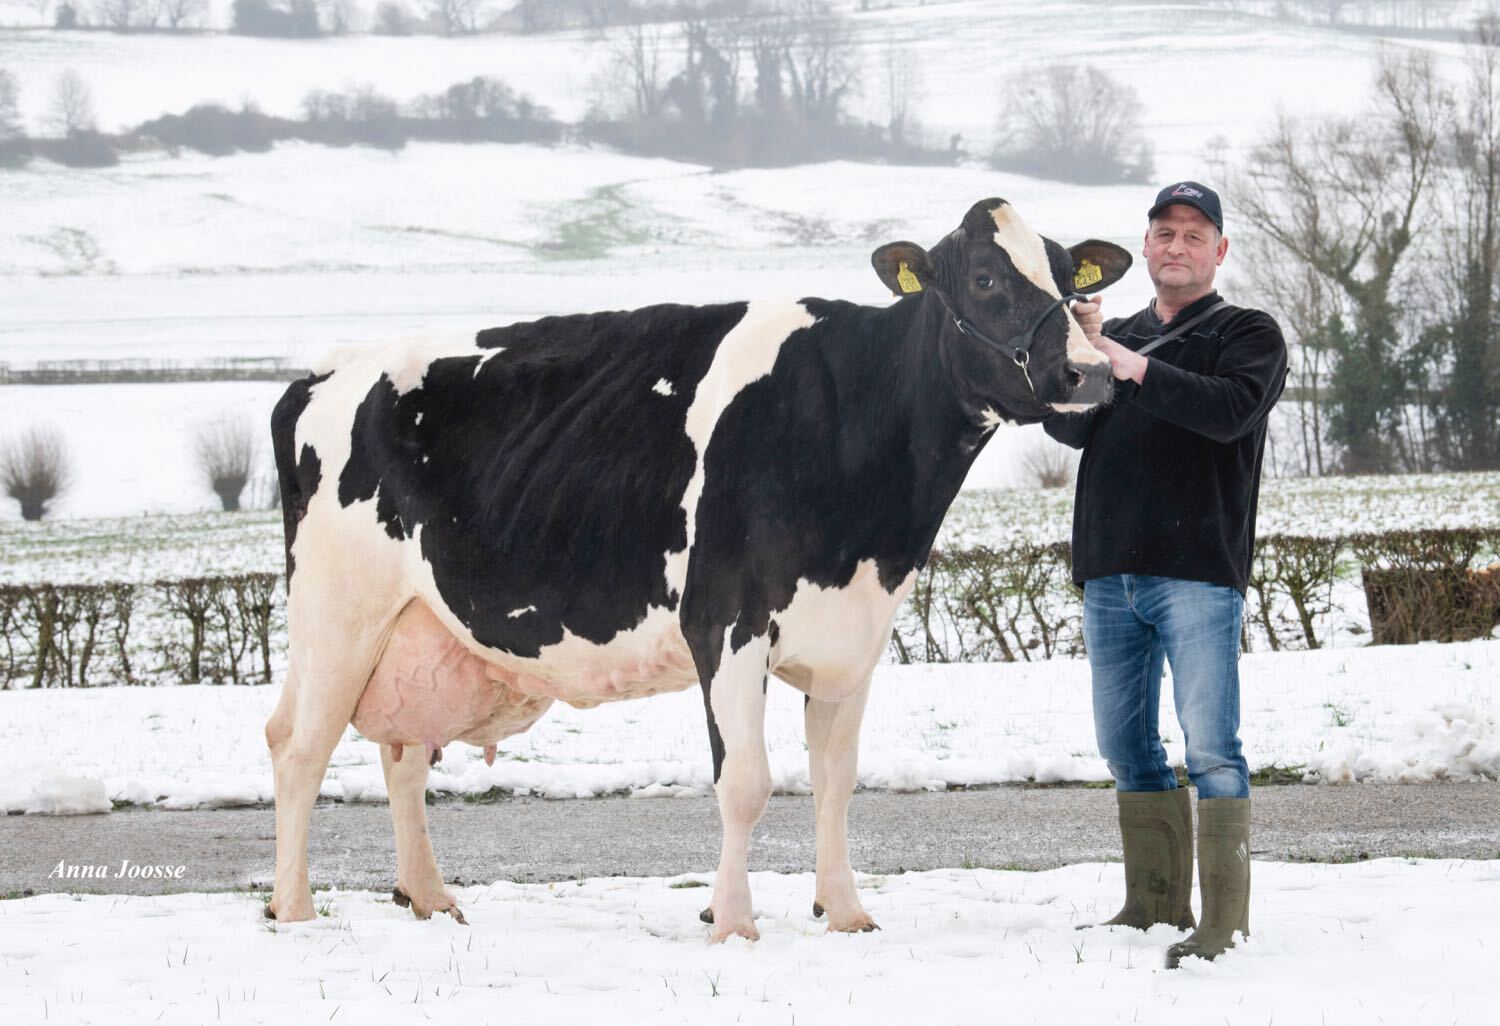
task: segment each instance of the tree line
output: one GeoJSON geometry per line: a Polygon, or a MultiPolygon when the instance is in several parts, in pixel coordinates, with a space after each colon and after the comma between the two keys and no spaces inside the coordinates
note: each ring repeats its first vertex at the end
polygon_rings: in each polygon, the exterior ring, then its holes
{"type": "Polygon", "coordinates": [[[1393,55],[1381,61],[1366,111],[1354,116],[1299,119],[1283,115],[1239,168],[1226,172],[1232,204],[1244,226],[1249,255],[1238,260],[1253,293],[1280,318],[1292,344],[1291,391],[1298,431],[1293,453],[1280,452],[1281,471],[1313,475],[1500,468],[1500,30],[1486,23],[1468,52],[1461,81],[1451,85],[1426,54],[1393,55]]]}

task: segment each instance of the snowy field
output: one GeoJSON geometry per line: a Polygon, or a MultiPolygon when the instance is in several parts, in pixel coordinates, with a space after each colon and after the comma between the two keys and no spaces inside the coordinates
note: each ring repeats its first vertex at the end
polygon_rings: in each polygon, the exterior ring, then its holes
{"type": "Polygon", "coordinates": [[[1211,1023],[1232,1026],[1442,1026],[1493,1023],[1500,982],[1494,970],[1494,926],[1500,919],[1500,861],[1379,860],[1345,865],[1255,863],[1250,938],[1212,964],[1191,958],[1175,973],[1161,969],[1163,950],[1182,935],[1163,925],[1148,932],[1072,929],[1113,914],[1123,885],[1119,865],[1082,864],[1042,873],[955,869],[860,879],[863,903],[883,929],[871,934],[827,936],[810,914],[812,875],[751,874],[760,941],[709,946],[697,915],[707,891],[680,886],[686,878],[610,878],[549,885],[495,884],[455,889],[471,926],[441,916],[424,923],[371,892],[319,892],[320,918],[292,926],[265,923],[259,896],[235,893],[154,897],[52,895],[0,902],[0,1014],[13,1023],[159,1022],[164,1024],[318,1022],[582,1023],[791,1024],[800,1023],[940,1024],[1211,1023]]]}
{"type": "MultiPolygon", "coordinates": [[[[1251,770],[1290,769],[1311,781],[1341,784],[1364,780],[1411,782],[1500,779],[1500,641],[1248,655],[1242,659],[1242,736],[1251,770]]],[[[52,813],[107,811],[115,802],[184,809],[255,804],[273,798],[271,769],[261,730],[278,697],[279,687],[194,687],[8,691],[0,696],[0,810],[52,813]]],[[[1110,778],[1095,746],[1086,662],[1058,659],[1042,663],[881,666],[877,671],[862,736],[859,783],[870,790],[914,791],[1020,782],[1104,781],[1110,778]]],[[[693,690],[579,711],[558,703],[530,732],[502,741],[495,766],[486,767],[479,750],[453,744],[431,775],[430,791],[450,795],[517,794],[567,799],[621,793],[652,797],[711,793],[711,770],[701,694],[693,690]]],[[[780,793],[810,793],[800,693],[776,683],[769,692],[766,732],[774,787],[780,793]]],[[[383,801],[386,797],[377,748],[350,728],[335,751],[321,794],[344,801],[383,801]]],[[[1163,739],[1175,764],[1184,756],[1167,685],[1163,690],[1163,739]]]]}

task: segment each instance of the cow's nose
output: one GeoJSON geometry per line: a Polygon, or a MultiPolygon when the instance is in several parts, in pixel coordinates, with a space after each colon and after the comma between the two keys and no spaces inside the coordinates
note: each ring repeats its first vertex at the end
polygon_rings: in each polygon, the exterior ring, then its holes
{"type": "Polygon", "coordinates": [[[1090,404],[1106,401],[1111,393],[1111,365],[1107,363],[1081,365],[1070,361],[1066,366],[1066,379],[1070,387],[1069,403],[1090,404]]]}

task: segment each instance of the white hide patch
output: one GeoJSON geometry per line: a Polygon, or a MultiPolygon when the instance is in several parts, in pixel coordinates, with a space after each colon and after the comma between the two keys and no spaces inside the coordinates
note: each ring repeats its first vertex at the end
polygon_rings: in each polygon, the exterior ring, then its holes
{"type": "Polygon", "coordinates": [[[525,615],[536,611],[534,604],[529,606],[513,610],[508,613],[508,618],[515,619],[525,615]]]}
{"type": "MultiPolygon", "coordinates": [[[[1049,258],[1042,238],[1024,222],[1013,206],[1007,203],[990,212],[997,228],[993,238],[996,244],[1007,253],[1015,267],[1031,282],[1054,299],[1061,297],[1052,276],[1049,258]]],[[[1067,358],[1077,365],[1090,365],[1108,361],[1107,357],[1092,346],[1070,310],[1065,310],[1068,322],[1067,358]]]]}
{"type": "Polygon", "coordinates": [[[981,416],[982,418],[981,423],[984,428],[993,430],[1005,423],[1009,423],[1008,419],[1002,416],[992,406],[986,406],[982,412],[981,416]]]}
{"type": "Polygon", "coordinates": [[[891,593],[882,586],[875,560],[861,560],[847,585],[828,589],[800,578],[790,604],[772,615],[778,627],[778,638],[773,655],[772,672],[820,701],[839,701],[859,692],[873,672],[889,642],[893,619],[916,578],[915,569],[891,593]]]}
{"type": "Polygon", "coordinates": [[[495,347],[483,355],[480,360],[476,362],[474,373],[474,377],[477,377],[485,365],[491,360],[505,351],[503,347],[495,347]]]}
{"type": "Polygon", "coordinates": [[[675,394],[671,383],[664,378],[661,378],[652,387],[653,392],[662,396],[669,397],[675,394]]]}
{"type": "Polygon", "coordinates": [[[704,457],[714,429],[723,411],[746,386],[771,372],[782,345],[793,332],[812,326],[816,320],[804,306],[794,301],[755,301],[750,303],[744,317],[720,342],[711,365],[698,387],[686,417],[685,432],[695,447],[696,456],[695,469],[684,493],[680,507],[686,513],[687,543],[683,550],[664,554],[667,586],[681,594],[686,578],[688,560],[695,534],[696,508],[704,486],[704,457]]]}
{"type": "Polygon", "coordinates": [[[996,227],[994,242],[1008,255],[1015,266],[1026,278],[1055,300],[1060,294],[1053,279],[1045,245],[1041,237],[1024,222],[1011,204],[1005,203],[990,212],[996,227]]]}

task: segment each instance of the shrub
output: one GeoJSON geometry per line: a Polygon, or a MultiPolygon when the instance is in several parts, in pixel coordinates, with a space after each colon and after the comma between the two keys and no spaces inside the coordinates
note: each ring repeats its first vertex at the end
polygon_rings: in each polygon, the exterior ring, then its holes
{"type": "Polygon", "coordinates": [[[143,124],[136,130],[138,134],[152,137],[167,147],[184,147],[215,156],[229,155],[237,151],[263,152],[271,149],[277,135],[274,120],[254,109],[246,108],[236,112],[215,104],[199,104],[180,115],[165,115],[143,124]]]}
{"type": "Polygon", "coordinates": [[[8,496],[20,504],[23,520],[39,521],[47,514],[49,506],[70,484],[71,467],[65,444],[60,435],[51,429],[33,428],[0,450],[0,482],[8,496]]]}
{"type": "Polygon", "coordinates": [[[33,142],[33,149],[40,154],[68,167],[83,168],[111,167],[118,164],[118,156],[112,138],[92,130],[74,132],[62,139],[33,142]]]}
{"type": "Polygon", "coordinates": [[[1034,439],[1021,454],[1022,471],[1028,481],[1033,482],[1043,488],[1062,488],[1072,483],[1077,467],[1076,459],[1068,448],[1045,438],[1034,439]]]}
{"type": "Polygon", "coordinates": [[[247,422],[222,420],[200,427],[195,442],[195,453],[198,468],[220,500],[224,511],[236,511],[240,509],[240,499],[252,472],[257,448],[253,430],[247,422]]]}

